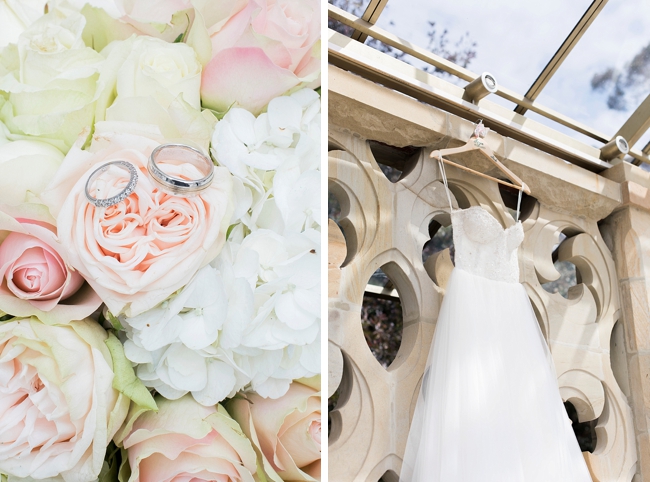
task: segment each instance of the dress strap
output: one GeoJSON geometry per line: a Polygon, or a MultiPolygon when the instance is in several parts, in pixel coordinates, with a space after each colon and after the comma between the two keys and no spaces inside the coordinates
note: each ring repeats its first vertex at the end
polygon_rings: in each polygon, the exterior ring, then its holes
{"type": "Polygon", "coordinates": [[[438,160],[442,177],[445,188],[445,190],[448,200],[450,208],[450,212],[453,211],[453,207],[450,195],[450,191],[449,189],[448,182],[444,165],[442,158],[442,157],[439,153],[438,160]]]}
{"type": "Polygon", "coordinates": [[[523,186],[522,186],[519,191],[518,198],[517,206],[516,217],[515,222],[519,221],[520,210],[521,200],[522,200],[523,186]]]}
{"type": "MultiPolygon", "coordinates": [[[[447,196],[450,208],[450,212],[453,211],[453,207],[450,195],[449,187],[443,160],[441,155],[439,153],[438,160],[439,164],[443,182],[445,187],[445,191],[447,196]]],[[[519,189],[516,216],[515,221],[518,222],[519,220],[521,203],[523,191],[523,186],[519,189]]]]}

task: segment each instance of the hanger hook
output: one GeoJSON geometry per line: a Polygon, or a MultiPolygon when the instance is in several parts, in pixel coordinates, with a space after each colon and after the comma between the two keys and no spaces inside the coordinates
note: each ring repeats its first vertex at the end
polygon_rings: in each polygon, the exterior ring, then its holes
{"type": "Polygon", "coordinates": [[[480,138],[485,138],[489,130],[489,129],[485,127],[483,123],[483,119],[479,119],[479,120],[475,127],[473,137],[480,138]]]}

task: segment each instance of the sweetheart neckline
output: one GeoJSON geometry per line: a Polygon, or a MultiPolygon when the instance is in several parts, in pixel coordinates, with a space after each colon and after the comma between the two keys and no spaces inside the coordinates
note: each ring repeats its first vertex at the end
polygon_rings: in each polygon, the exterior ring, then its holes
{"type": "Polygon", "coordinates": [[[471,206],[467,208],[451,208],[451,214],[453,214],[473,210],[479,210],[483,212],[491,219],[495,222],[503,233],[507,232],[511,229],[517,226],[522,224],[521,220],[519,220],[514,224],[504,229],[499,221],[486,210],[480,206],[471,206]]]}

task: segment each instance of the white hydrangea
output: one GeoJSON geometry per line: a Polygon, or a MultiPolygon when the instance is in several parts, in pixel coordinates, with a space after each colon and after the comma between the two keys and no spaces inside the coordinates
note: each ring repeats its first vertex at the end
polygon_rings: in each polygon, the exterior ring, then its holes
{"type": "Polygon", "coordinates": [[[125,353],[132,362],[138,364],[137,374],[147,386],[154,388],[167,398],[176,399],[189,392],[202,404],[212,405],[235,393],[250,383],[253,389],[262,395],[277,398],[285,393],[292,379],[313,376],[319,372],[320,358],[319,345],[320,325],[319,232],[311,230],[283,237],[269,230],[259,230],[245,238],[241,244],[229,242],[213,264],[202,268],[188,285],[156,308],[132,318],[121,316],[120,321],[126,330],[125,353]]]}
{"type": "Polygon", "coordinates": [[[216,161],[229,169],[236,179],[237,207],[233,216],[233,223],[240,222],[250,231],[258,229],[270,229],[280,234],[320,227],[320,175],[317,170],[320,163],[320,99],[318,94],[310,89],[302,89],[289,96],[276,97],[269,104],[267,112],[256,117],[245,109],[232,108],[217,125],[212,138],[212,153],[216,161]]]}
{"type": "Polygon", "coordinates": [[[136,373],[145,385],[155,389],[168,399],[178,399],[190,391],[197,401],[206,405],[214,405],[227,396],[231,396],[248,382],[250,377],[239,370],[232,360],[232,353],[219,344],[227,345],[229,326],[249,325],[253,312],[253,290],[243,277],[234,280],[208,265],[199,271],[190,283],[169,299],[153,309],[132,318],[121,316],[120,320],[126,331],[125,354],[134,364],[138,364],[136,373]]]}
{"type": "Polygon", "coordinates": [[[286,393],[292,380],[305,377],[310,377],[320,374],[320,332],[314,342],[303,346],[289,345],[284,350],[266,351],[259,356],[247,358],[254,376],[250,383],[250,388],[261,396],[267,398],[279,398],[286,393]]]}
{"type": "Polygon", "coordinates": [[[257,258],[259,264],[255,294],[255,303],[256,311],[252,329],[243,337],[242,342],[246,346],[267,349],[283,348],[289,344],[310,344],[318,334],[320,314],[320,233],[314,230],[309,230],[302,233],[282,236],[269,230],[259,230],[244,238],[240,250],[247,256],[257,258]]]}

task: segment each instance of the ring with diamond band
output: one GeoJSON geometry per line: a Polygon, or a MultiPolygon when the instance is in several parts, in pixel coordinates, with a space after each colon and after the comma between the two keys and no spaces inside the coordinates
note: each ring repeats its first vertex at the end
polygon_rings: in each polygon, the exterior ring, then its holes
{"type": "Polygon", "coordinates": [[[195,195],[208,187],[212,183],[214,175],[214,163],[198,149],[184,144],[164,144],[155,148],[150,155],[148,165],[148,171],[154,181],[165,191],[173,195],[187,197],[195,195]],[[158,165],[159,161],[171,162],[175,164],[185,163],[189,163],[197,167],[204,177],[193,180],[184,179],[179,177],[172,176],[162,171],[158,165]]]}
{"type": "MultiPolygon", "coordinates": [[[[130,163],[126,161],[119,160],[109,162],[101,166],[90,175],[85,186],[85,194],[88,201],[98,207],[106,208],[117,204],[127,198],[135,189],[138,179],[138,173],[136,168],[130,163]],[[126,187],[118,194],[109,198],[101,199],[94,197],[90,194],[90,188],[93,182],[111,166],[116,166],[126,170],[129,174],[129,181],[126,187]]],[[[98,194],[101,188],[96,188],[94,193],[98,194]]]]}

